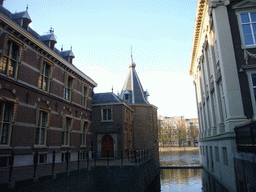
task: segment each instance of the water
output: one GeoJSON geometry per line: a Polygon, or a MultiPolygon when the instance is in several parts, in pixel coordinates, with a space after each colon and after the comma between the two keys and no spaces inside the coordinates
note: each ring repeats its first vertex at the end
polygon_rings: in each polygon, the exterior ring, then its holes
{"type": "MultiPolygon", "coordinates": [[[[201,192],[202,190],[202,182],[201,178],[202,174],[202,170],[200,169],[162,169],[160,173],[161,192],[196,192],[201,192]]],[[[200,165],[199,158],[199,154],[198,150],[194,151],[186,151],[182,150],[184,151],[174,151],[160,152],[160,165],[163,166],[172,166],[177,165],[175,166],[196,165],[200,165]]]]}

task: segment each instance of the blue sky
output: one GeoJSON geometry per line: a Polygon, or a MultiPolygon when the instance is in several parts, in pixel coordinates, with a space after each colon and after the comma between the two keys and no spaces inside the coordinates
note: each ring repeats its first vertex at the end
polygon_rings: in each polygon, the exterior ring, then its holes
{"type": "Polygon", "coordinates": [[[82,71],[94,80],[98,85],[94,92],[110,92],[113,85],[115,94],[120,92],[127,74],[130,57],[131,44],[133,47],[133,57],[136,64],[136,70],[140,78],[143,88],[150,93],[149,101],[158,107],[158,114],[167,116],[182,115],[186,117],[197,117],[194,89],[192,81],[192,77],[189,77],[189,67],[197,0],[178,0],[180,1],[169,0],[91,0],[4,0],[4,7],[13,12],[18,12],[26,10],[27,4],[29,14],[32,20],[31,27],[41,35],[49,31],[52,26],[58,42],[56,46],[59,50],[63,44],[64,50],[68,50],[71,46],[75,55],[74,64],[82,71]]]}

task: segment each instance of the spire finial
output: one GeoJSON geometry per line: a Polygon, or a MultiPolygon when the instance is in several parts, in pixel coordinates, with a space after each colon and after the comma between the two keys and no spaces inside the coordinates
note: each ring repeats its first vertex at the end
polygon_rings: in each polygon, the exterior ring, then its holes
{"type": "Polygon", "coordinates": [[[131,62],[129,67],[135,68],[136,64],[133,62],[132,51],[132,45],[131,47],[131,62]]]}
{"type": "Polygon", "coordinates": [[[26,11],[28,11],[28,5],[27,3],[26,11]]]}
{"type": "Polygon", "coordinates": [[[49,31],[50,33],[54,33],[54,28],[53,30],[52,25],[49,31]]]}
{"type": "Polygon", "coordinates": [[[112,94],[113,92],[113,84],[112,86],[112,94]]]}
{"type": "Polygon", "coordinates": [[[71,51],[72,49],[72,44],[71,46],[71,51]]]}
{"type": "Polygon", "coordinates": [[[62,43],[61,50],[62,52],[63,50],[63,45],[62,43]]]}

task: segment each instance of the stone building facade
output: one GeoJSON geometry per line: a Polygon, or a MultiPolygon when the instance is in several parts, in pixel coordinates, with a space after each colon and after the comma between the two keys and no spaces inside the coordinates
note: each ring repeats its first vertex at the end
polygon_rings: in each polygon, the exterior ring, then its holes
{"type": "MultiPolygon", "coordinates": [[[[239,129],[240,131],[235,133],[235,127],[255,117],[256,113],[255,96],[255,83],[256,75],[255,60],[256,56],[255,27],[255,20],[256,2],[252,0],[223,0],[217,1],[211,0],[207,1],[203,0],[198,0],[191,58],[190,73],[194,78],[197,102],[200,134],[199,139],[200,153],[201,163],[207,172],[214,176],[215,179],[230,191],[255,191],[255,181],[253,185],[237,179],[239,174],[234,167],[237,167],[235,158],[241,158],[245,161],[251,158],[246,157],[248,154],[241,155],[242,151],[237,151],[238,144],[241,142],[242,137],[238,137],[240,133],[246,138],[247,129],[243,128],[239,129]]],[[[248,139],[244,146],[251,147],[254,143],[249,139],[253,129],[251,128],[247,135],[248,139]]],[[[255,152],[250,151],[251,155],[255,157],[255,152]]],[[[247,181],[255,178],[250,177],[247,181]]]]}

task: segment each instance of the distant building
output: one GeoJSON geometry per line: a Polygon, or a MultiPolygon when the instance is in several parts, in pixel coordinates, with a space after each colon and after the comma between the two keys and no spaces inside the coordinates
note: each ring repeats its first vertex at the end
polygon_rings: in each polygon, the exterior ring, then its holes
{"type": "MultiPolygon", "coordinates": [[[[159,116],[158,119],[158,123],[164,133],[169,134],[170,138],[170,140],[167,144],[171,146],[179,146],[179,130],[184,128],[185,134],[183,132],[183,135],[185,135],[185,138],[183,139],[181,144],[185,146],[189,146],[193,145],[194,147],[195,142],[192,135],[191,135],[191,131],[194,131],[199,129],[198,120],[198,118],[186,118],[183,116],[174,116],[170,117],[166,116],[159,116]]],[[[194,132],[192,133],[193,135],[194,133],[194,132]]],[[[198,138],[198,136],[195,137],[198,138]]]]}
{"type": "MultiPolygon", "coordinates": [[[[23,167],[27,167],[27,171],[32,170],[35,164],[41,169],[51,172],[49,166],[53,160],[60,166],[65,166],[67,161],[77,161],[80,153],[91,150],[91,131],[92,97],[93,89],[97,84],[90,78],[79,70],[72,62],[74,56],[72,49],[65,51],[56,49],[55,45],[57,42],[52,28],[46,35],[40,35],[30,28],[31,19],[27,11],[15,13],[12,13],[5,9],[1,3],[0,8],[0,184],[8,182],[8,167],[12,166],[16,168],[23,167]]],[[[33,172],[26,174],[13,175],[16,181],[33,177],[33,172]]],[[[85,157],[80,154],[80,158],[85,157]]]]}
{"type": "Polygon", "coordinates": [[[253,173],[249,167],[255,167],[255,154],[256,150],[255,145],[255,126],[253,122],[247,122],[248,120],[256,117],[256,96],[255,98],[256,74],[255,62],[256,54],[255,28],[256,2],[253,0],[229,0],[211,1],[198,0],[192,50],[191,58],[190,73],[194,78],[197,102],[200,134],[199,138],[200,154],[200,161],[206,171],[215,178],[214,180],[208,179],[211,177],[204,178],[203,183],[205,188],[212,186],[218,187],[217,181],[223,185],[230,191],[256,191],[255,172],[253,173]]]}

